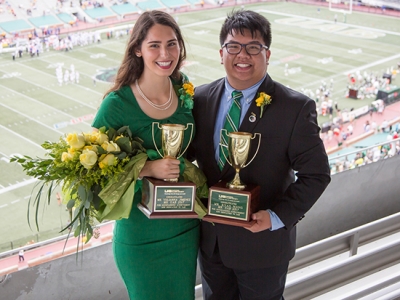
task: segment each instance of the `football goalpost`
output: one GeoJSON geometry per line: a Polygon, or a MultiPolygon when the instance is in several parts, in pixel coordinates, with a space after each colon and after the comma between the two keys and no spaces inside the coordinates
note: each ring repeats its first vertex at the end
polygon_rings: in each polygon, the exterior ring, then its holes
{"type": "Polygon", "coordinates": [[[347,14],[351,14],[352,12],[352,10],[353,0],[327,0],[329,3],[329,10],[332,11],[342,13],[345,15],[347,14]]]}

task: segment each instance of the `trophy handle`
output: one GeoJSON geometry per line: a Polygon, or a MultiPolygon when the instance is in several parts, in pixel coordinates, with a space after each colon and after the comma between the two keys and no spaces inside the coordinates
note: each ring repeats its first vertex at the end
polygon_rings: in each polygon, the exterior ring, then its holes
{"type": "Polygon", "coordinates": [[[256,137],[258,134],[259,138],[258,137],[259,140],[257,148],[255,153],[253,157],[247,164],[242,167],[243,168],[247,167],[254,159],[258,152],[260,146],[261,138],[261,134],[259,133],[255,133],[253,137],[251,139],[257,138],[256,137]]]}
{"type": "Polygon", "coordinates": [[[192,140],[193,132],[194,128],[194,124],[192,123],[187,123],[186,128],[184,130],[186,131],[188,128],[190,124],[191,126],[191,131],[189,141],[186,147],[183,152],[182,151],[180,155],[178,155],[177,159],[179,159],[187,150],[192,140]]]}
{"type": "Polygon", "coordinates": [[[160,156],[161,157],[163,158],[163,155],[162,155],[157,147],[154,137],[154,125],[157,124],[158,129],[162,129],[163,128],[159,126],[161,125],[157,122],[153,122],[152,125],[152,137],[154,145],[156,150],[160,156]]]}
{"type": "MultiPolygon", "coordinates": [[[[219,143],[220,147],[220,151],[222,151],[222,153],[226,161],[226,163],[227,161],[229,165],[232,166],[232,164],[226,156],[225,152],[223,151],[223,147],[229,147],[224,145],[221,142],[219,143]]],[[[222,131],[226,131],[225,132],[226,137],[228,135],[227,130],[223,128],[222,130],[221,128],[220,135],[220,140],[222,140],[222,131]]]]}

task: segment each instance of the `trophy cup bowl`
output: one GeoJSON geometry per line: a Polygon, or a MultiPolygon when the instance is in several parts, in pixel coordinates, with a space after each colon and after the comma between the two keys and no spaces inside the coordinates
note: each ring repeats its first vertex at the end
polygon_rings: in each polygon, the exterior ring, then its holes
{"type": "MultiPolygon", "coordinates": [[[[235,132],[225,133],[228,138],[228,146],[221,144],[221,147],[228,147],[228,158],[225,153],[222,148],[221,150],[227,163],[235,169],[235,175],[232,181],[228,182],[224,181],[220,181],[209,189],[208,213],[204,218],[206,221],[244,227],[250,227],[256,222],[251,219],[251,215],[258,207],[260,190],[260,186],[253,184],[244,184],[239,177],[240,170],[248,166],[253,160],[257,154],[261,143],[261,135],[258,133],[253,134],[246,132],[235,132]],[[249,156],[251,140],[256,138],[258,135],[258,145],[253,157],[249,161],[249,156]]],[[[222,129],[221,133],[226,129],[222,129]]]]}
{"type": "Polygon", "coordinates": [[[177,158],[182,147],[184,134],[185,126],[180,124],[165,124],[161,126],[162,144],[162,149],[164,154],[164,158],[177,158]]]}
{"type": "MultiPolygon", "coordinates": [[[[153,141],[155,148],[160,156],[164,158],[174,158],[179,159],[186,151],[191,141],[193,133],[193,124],[189,123],[185,126],[181,124],[163,124],[161,125],[157,122],[153,122],[152,129],[152,135],[153,141]],[[162,155],[156,144],[154,136],[154,125],[157,124],[157,128],[161,130],[161,134],[162,148],[163,153],[162,155]],[[187,130],[190,125],[192,126],[189,143],[185,149],[181,152],[182,147],[184,138],[184,131],[187,130]]],[[[174,182],[178,182],[178,177],[173,179],[164,179],[164,181],[174,182]]]]}
{"type": "MultiPolygon", "coordinates": [[[[138,208],[150,219],[173,218],[197,218],[197,214],[194,212],[196,189],[195,183],[187,182],[178,182],[178,178],[172,179],[158,179],[150,177],[144,177],[142,187],[142,202],[138,204],[138,208]]],[[[154,145],[157,152],[163,159],[170,158],[179,159],[186,151],[192,139],[193,133],[193,124],[189,123],[185,126],[180,124],[164,124],[160,125],[157,121],[152,123],[152,136],[154,145]],[[161,131],[161,140],[162,154],[159,150],[155,141],[155,135],[154,130],[155,124],[161,131]],[[190,138],[187,146],[182,152],[182,147],[184,139],[184,133],[189,127],[191,126],[190,138]]]]}
{"type": "Polygon", "coordinates": [[[239,175],[240,170],[245,167],[248,159],[248,154],[249,154],[252,135],[251,133],[243,132],[232,132],[227,134],[228,136],[228,150],[229,156],[227,161],[235,170],[235,176],[233,180],[226,185],[231,189],[244,190],[247,186],[241,182],[239,175]]]}

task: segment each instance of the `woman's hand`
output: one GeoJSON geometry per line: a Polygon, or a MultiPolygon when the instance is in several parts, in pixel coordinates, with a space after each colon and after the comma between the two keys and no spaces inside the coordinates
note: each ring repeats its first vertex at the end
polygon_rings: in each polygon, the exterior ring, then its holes
{"type": "Polygon", "coordinates": [[[180,162],[178,159],[170,158],[165,158],[152,161],[147,160],[139,175],[140,178],[146,176],[155,178],[160,179],[174,179],[179,177],[179,168],[180,162]]]}

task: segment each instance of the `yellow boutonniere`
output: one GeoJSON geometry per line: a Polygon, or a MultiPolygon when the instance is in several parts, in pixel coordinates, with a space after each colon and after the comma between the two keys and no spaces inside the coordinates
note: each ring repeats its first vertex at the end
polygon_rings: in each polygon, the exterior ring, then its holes
{"type": "Polygon", "coordinates": [[[193,101],[194,91],[194,87],[192,83],[188,81],[184,81],[183,85],[182,86],[178,91],[180,95],[179,94],[179,98],[181,101],[181,105],[189,109],[193,109],[194,102],[193,101]]]}
{"type": "Polygon", "coordinates": [[[256,104],[259,108],[260,106],[260,118],[262,117],[264,109],[264,106],[267,105],[271,104],[272,100],[272,97],[269,95],[263,92],[260,92],[257,99],[256,100],[256,104]]]}

